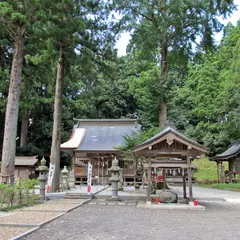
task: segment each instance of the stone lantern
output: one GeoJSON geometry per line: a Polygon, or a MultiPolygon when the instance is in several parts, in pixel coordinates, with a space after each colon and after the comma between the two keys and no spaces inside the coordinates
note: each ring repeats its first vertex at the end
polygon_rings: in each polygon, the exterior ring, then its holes
{"type": "Polygon", "coordinates": [[[40,183],[40,200],[45,200],[45,186],[48,179],[47,175],[48,171],[48,167],[46,165],[46,161],[43,156],[43,158],[40,162],[40,166],[35,170],[38,171],[39,171],[39,175],[38,179],[40,183]]]}
{"type": "Polygon", "coordinates": [[[112,162],[112,166],[109,170],[111,173],[111,178],[108,180],[111,182],[112,186],[112,195],[111,199],[108,200],[118,201],[122,201],[121,200],[118,195],[118,183],[120,180],[120,176],[119,178],[120,172],[120,167],[118,165],[118,161],[115,156],[115,158],[112,162]]]}
{"type": "Polygon", "coordinates": [[[62,179],[62,187],[63,191],[66,190],[70,189],[69,188],[68,177],[69,179],[69,171],[68,171],[66,166],[63,167],[65,168],[61,171],[62,179]]]}

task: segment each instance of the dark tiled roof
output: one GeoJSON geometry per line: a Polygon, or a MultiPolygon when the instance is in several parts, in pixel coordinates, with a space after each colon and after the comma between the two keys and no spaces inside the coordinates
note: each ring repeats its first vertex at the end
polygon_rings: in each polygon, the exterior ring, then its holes
{"type": "Polygon", "coordinates": [[[86,133],[84,137],[82,142],[76,151],[116,151],[116,147],[122,146],[125,142],[124,136],[131,136],[135,132],[140,132],[140,125],[136,123],[136,120],[132,119],[114,119],[108,120],[110,119],[89,120],[80,120],[77,127],[86,129],[86,133]]]}
{"type": "Polygon", "coordinates": [[[228,159],[234,157],[235,157],[240,154],[240,141],[235,141],[235,143],[234,141],[226,151],[211,158],[209,159],[214,161],[217,160],[221,160],[228,159]]]}
{"type": "Polygon", "coordinates": [[[182,139],[192,144],[205,149],[207,150],[207,148],[201,145],[197,142],[188,138],[176,130],[170,127],[168,127],[164,129],[160,132],[151,138],[138,145],[133,148],[133,149],[149,144],[154,141],[168,133],[171,132],[182,139]]]}

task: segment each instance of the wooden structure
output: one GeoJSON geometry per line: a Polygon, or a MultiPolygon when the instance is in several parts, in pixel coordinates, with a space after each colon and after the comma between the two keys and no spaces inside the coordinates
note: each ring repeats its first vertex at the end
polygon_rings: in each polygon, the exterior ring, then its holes
{"type": "Polygon", "coordinates": [[[16,156],[15,159],[15,169],[14,176],[15,182],[18,178],[25,179],[31,179],[35,177],[35,171],[39,164],[39,159],[38,161],[37,156],[16,156]]]}
{"type": "Polygon", "coordinates": [[[136,177],[136,171],[132,162],[125,164],[121,155],[121,152],[116,148],[123,145],[125,141],[124,136],[129,136],[136,132],[140,132],[140,125],[136,123],[136,119],[79,119],[78,124],[74,127],[73,132],[69,140],[65,143],[61,144],[61,149],[65,151],[72,151],[72,169],[74,169],[76,183],[86,183],[87,179],[87,165],[89,161],[93,165],[92,176],[93,183],[97,183],[103,185],[108,184],[110,174],[108,170],[111,166],[114,155],[119,159],[119,165],[123,170],[123,176],[124,180],[134,181],[136,177]]]}
{"type": "Polygon", "coordinates": [[[211,158],[210,157],[210,161],[215,161],[217,165],[217,177],[219,182],[233,182],[240,181],[240,140],[232,143],[226,151],[211,158]],[[223,164],[224,161],[228,162],[228,170],[225,170],[223,164]],[[239,179],[237,181],[237,175],[239,175],[239,179]]]}
{"type": "MultiPolygon", "coordinates": [[[[186,191],[186,179],[188,179],[189,195],[189,201],[192,202],[193,200],[192,183],[192,170],[193,166],[191,160],[192,159],[202,154],[207,152],[207,148],[188,138],[183,135],[173,128],[171,127],[167,127],[162,131],[158,133],[158,134],[139,145],[136,146],[132,149],[135,154],[139,156],[143,156],[148,159],[148,160],[145,166],[148,170],[148,180],[152,178],[152,172],[155,172],[159,170],[163,170],[163,181],[166,186],[166,170],[172,170],[181,169],[182,173],[183,183],[183,192],[184,198],[187,198],[186,191]]],[[[151,181],[148,181],[147,196],[147,201],[151,203],[151,181]]]]}

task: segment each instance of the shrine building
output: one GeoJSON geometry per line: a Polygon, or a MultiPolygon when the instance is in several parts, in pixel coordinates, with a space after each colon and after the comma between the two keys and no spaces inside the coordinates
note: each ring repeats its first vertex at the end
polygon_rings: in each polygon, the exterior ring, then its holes
{"type": "Polygon", "coordinates": [[[100,184],[104,185],[109,183],[110,174],[108,170],[111,166],[114,155],[119,159],[119,165],[123,170],[123,177],[124,181],[136,182],[136,173],[133,161],[124,162],[121,153],[117,148],[121,146],[125,143],[125,137],[140,132],[141,126],[137,123],[136,119],[79,119],[78,124],[74,126],[72,134],[69,140],[61,145],[61,150],[72,152],[72,169],[74,169],[76,184],[87,183],[87,165],[89,161],[93,167],[92,174],[93,184],[100,184]]]}

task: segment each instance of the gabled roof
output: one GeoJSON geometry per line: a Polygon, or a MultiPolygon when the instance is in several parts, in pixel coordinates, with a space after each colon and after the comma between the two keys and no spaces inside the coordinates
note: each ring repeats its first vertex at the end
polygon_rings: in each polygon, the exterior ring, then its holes
{"type": "Polygon", "coordinates": [[[61,145],[61,149],[74,149],[78,148],[83,140],[84,137],[86,132],[86,129],[80,128],[74,128],[71,137],[70,135],[70,139],[66,142],[62,144],[61,145]]]}
{"type": "MultiPolygon", "coordinates": [[[[79,135],[78,139],[79,145],[75,149],[68,145],[68,149],[71,149],[77,151],[91,151],[112,152],[119,151],[115,149],[125,143],[124,136],[131,136],[135,132],[140,132],[140,125],[136,123],[136,119],[80,119],[78,124],[75,129],[85,129],[85,133],[83,137],[79,135]]],[[[66,143],[61,145],[61,149],[65,149],[66,143]]],[[[74,142],[77,142],[76,138],[74,142]]]]}
{"type": "Polygon", "coordinates": [[[16,156],[15,159],[15,166],[35,166],[33,165],[37,164],[38,161],[37,156],[16,156]]]}
{"type": "Polygon", "coordinates": [[[133,152],[136,152],[144,148],[150,147],[152,145],[156,143],[156,141],[162,138],[166,135],[171,134],[177,138],[183,143],[187,145],[191,145],[194,148],[204,153],[205,152],[209,149],[204,146],[193,140],[188,138],[176,130],[170,127],[167,127],[157,134],[151,138],[138,145],[137,145],[133,148],[133,152]]]}
{"type": "Polygon", "coordinates": [[[227,159],[225,160],[238,156],[236,155],[240,155],[240,140],[233,142],[226,151],[211,158],[209,159],[215,161],[219,160],[223,160],[227,159]]]}

